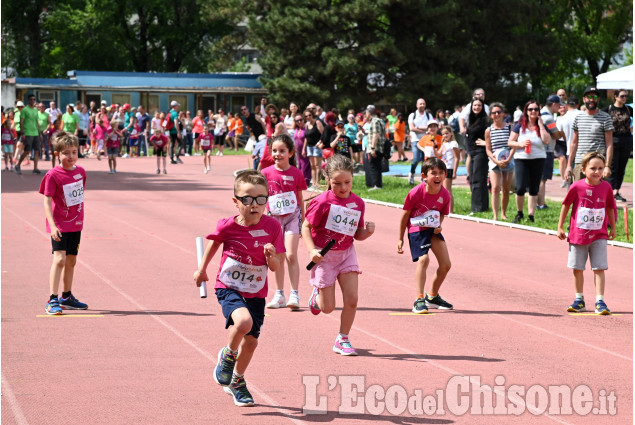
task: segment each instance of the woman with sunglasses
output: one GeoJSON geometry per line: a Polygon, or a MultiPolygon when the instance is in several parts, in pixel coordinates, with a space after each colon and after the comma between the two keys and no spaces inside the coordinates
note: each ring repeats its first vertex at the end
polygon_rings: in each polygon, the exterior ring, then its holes
{"type": "Polygon", "coordinates": [[[608,180],[612,187],[615,200],[622,202],[628,201],[620,194],[620,190],[624,177],[625,171],[633,146],[633,137],[631,124],[633,115],[633,108],[627,105],[628,94],[628,90],[619,90],[615,92],[615,99],[614,104],[604,109],[611,117],[613,124],[613,155],[610,167],[612,173],[608,180]]]}
{"type": "Polygon", "coordinates": [[[305,127],[305,132],[307,155],[309,159],[311,167],[311,181],[312,185],[309,189],[318,187],[319,183],[319,178],[321,170],[322,156],[322,150],[316,146],[321,138],[324,128],[321,122],[315,119],[311,110],[307,109],[304,113],[305,127]]]}
{"type": "Polygon", "coordinates": [[[528,215],[530,221],[534,223],[534,214],[536,209],[538,193],[546,156],[545,145],[550,144],[551,138],[540,116],[540,107],[536,101],[530,100],[525,105],[519,122],[512,130],[508,143],[509,147],[516,149],[514,157],[515,163],[516,195],[517,214],[513,220],[514,223],[520,223],[524,217],[523,211],[524,207],[525,193],[529,189],[528,215]]]}

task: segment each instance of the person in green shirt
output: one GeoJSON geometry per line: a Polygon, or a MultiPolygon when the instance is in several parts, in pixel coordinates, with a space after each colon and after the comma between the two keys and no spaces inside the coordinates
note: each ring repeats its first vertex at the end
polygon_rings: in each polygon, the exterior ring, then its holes
{"type": "Polygon", "coordinates": [[[23,147],[21,129],[20,123],[21,117],[21,111],[23,110],[25,105],[22,101],[18,101],[15,103],[14,120],[14,126],[16,133],[16,148],[14,156],[14,164],[21,155],[23,151],[23,147]]]}
{"type": "Polygon", "coordinates": [[[50,118],[49,114],[45,111],[46,107],[45,107],[44,103],[40,103],[37,105],[38,111],[38,119],[43,136],[43,147],[46,161],[50,160],[49,142],[48,131],[47,131],[50,122],[50,118]]]}
{"type": "Polygon", "coordinates": [[[33,172],[35,174],[41,174],[41,171],[37,168],[42,139],[42,131],[38,119],[38,111],[36,108],[36,102],[35,95],[32,94],[28,96],[28,106],[21,111],[20,118],[20,127],[24,135],[24,151],[21,155],[15,168],[16,174],[21,174],[21,170],[20,166],[24,158],[33,150],[34,155],[33,158],[34,167],[33,172]]]}
{"type": "Polygon", "coordinates": [[[74,112],[74,108],[70,103],[66,109],[66,113],[62,115],[63,129],[66,133],[71,133],[77,136],[78,130],[79,118],[74,112]]]}

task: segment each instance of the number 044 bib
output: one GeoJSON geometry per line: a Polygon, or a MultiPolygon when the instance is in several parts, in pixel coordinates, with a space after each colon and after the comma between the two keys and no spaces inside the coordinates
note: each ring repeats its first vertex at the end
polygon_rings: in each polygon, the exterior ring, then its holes
{"type": "Polygon", "coordinates": [[[602,228],[605,217],[605,208],[596,209],[581,207],[579,207],[578,210],[576,223],[576,227],[587,230],[598,230],[602,228]]]}
{"type": "Polygon", "coordinates": [[[253,293],[259,292],[264,286],[267,276],[267,265],[260,266],[245,264],[237,261],[228,256],[223,265],[219,276],[219,280],[228,287],[236,290],[240,292],[253,293]]]}
{"type": "Polygon", "coordinates": [[[68,207],[74,206],[80,204],[84,202],[84,194],[83,181],[79,181],[63,185],[63,189],[66,205],[68,207]]]}
{"type": "Polygon", "coordinates": [[[326,226],[327,229],[349,236],[354,236],[359,225],[359,221],[361,216],[361,211],[359,211],[336,205],[331,205],[326,226]]]}

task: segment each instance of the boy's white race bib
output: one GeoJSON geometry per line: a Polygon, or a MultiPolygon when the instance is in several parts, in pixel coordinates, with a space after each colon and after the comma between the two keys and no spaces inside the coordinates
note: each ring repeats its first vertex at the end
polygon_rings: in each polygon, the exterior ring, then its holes
{"type": "Polygon", "coordinates": [[[230,257],[228,257],[223,265],[219,276],[219,280],[228,287],[240,292],[251,293],[257,293],[264,287],[267,276],[267,265],[260,266],[244,264],[237,261],[230,257]]]}
{"type": "Polygon", "coordinates": [[[411,218],[410,221],[411,225],[414,226],[429,228],[436,228],[440,226],[440,212],[435,210],[428,210],[423,214],[417,217],[411,218]]]}
{"type": "Polygon", "coordinates": [[[351,209],[341,206],[332,204],[330,207],[329,213],[326,225],[326,228],[335,232],[349,236],[354,236],[355,233],[359,225],[359,221],[361,216],[361,211],[351,209]]]}
{"type": "Polygon", "coordinates": [[[201,146],[204,147],[209,147],[211,143],[211,142],[209,138],[202,138],[201,141],[201,146]]]}
{"type": "Polygon", "coordinates": [[[605,217],[605,209],[603,208],[596,209],[581,207],[579,207],[578,210],[576,223],[576,227],[587,230],[598,230],[602,228],[605,217]]]}
{"type": "Polygon", "coordinates": [[[64,185],[63,184],[63,189],[66,205],[68,207],[80,204],[84,202],[84,194],[83,181],[78,181],[64,185]]]}
{"type": "Polygon", "coordinates": [[[292,213],[296,210],[297,206],[296,198],[294,192],[286,192],[284,193],[277,194],[269,197],[269,209],[273,215],[284,215],[292,213]]]}

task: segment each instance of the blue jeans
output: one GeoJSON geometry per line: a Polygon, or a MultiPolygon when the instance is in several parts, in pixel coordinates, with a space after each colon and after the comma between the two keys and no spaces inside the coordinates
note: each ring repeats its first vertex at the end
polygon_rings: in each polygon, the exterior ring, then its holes
{"type": "Polygon", "coordinates": [[[138,138],[139,148],[139,152],[140,156],[142,155],[146,155],[147,157],[148,153],[146,147],[146,139],[145,134],[141,133],[138,138]]]}
{"type": "Polygon", "coordinates": [[[191,132],[187,132],[185,139],[185,150],[187,154],[191,156],[192,155],[193,143],[193,133],[191,132]]]}
{"type": "Polygon", "coordinates": [[[413,158],[410,172],[413,176],[419,163],[423,162],[424,158],[424,153],[417,147],[416,142],[412,144],[413,156],[413,158]]]}

